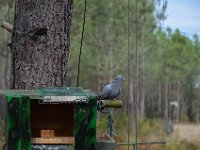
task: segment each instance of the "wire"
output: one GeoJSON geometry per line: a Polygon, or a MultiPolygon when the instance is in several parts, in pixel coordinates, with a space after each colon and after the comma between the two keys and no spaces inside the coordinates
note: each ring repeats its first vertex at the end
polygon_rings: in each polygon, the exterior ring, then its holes
{"type": "MultiPolygon", "coordinates": [[[[163,0],[162,13],[163,13],[162,16],[163,16],[162,19],[162,28],[163,32],[162,41],[163,57],[163,75],[164,81],[163,79],[164,85],[164,90],[166,90],[165,87],[166,87],[165,84],[167,84],[166,81],[166,61],[165,57],[166,59],[165,54],[165,41],[164,26],[165,28],[164,23],[164,17],[165,19],[164,14],[165,9],[164,11],[165,0],[163,0]]],[[[164,110],[163,117],[163,134],[162,137],[164,142],[165,140],[165,111],[167,110],[163,109],[164,110]]],[[[164,99],[166,98],[165,95],[165,91],[161,93],[164,93],[164,99]]],[[[165,144],[163,144],[163,150],[165,149],[165,144]]],[[[167,105],[165,102],[164,108],[165,106],[166,105],[167,105]]],[[[165,101],[166,103],[166,100],[165,101]]]]}
{"type": "Polygon", "coordinates": [[[130,53],[130,0],[128,0],[128,19],[127,17],[128,21],[127,19],[128,24],[127,27],[128,31],[127,35],[128,33],[128,44],[127,42],[128,46],[128,101],[127,105],[128,119],[128,132],[127,130],[128,134],[128,150],[129,150],[130,146],[129,142],[130,144],[130,107],[129,109],[130,105],[129,107],[130,99],[130,83],[131,85],[130,80],[130,58],[131,60],[130,53]]]}
{"type": "Polygon", "coordinates": [[[136,22],[135,27],[135,44],[136,60],[136,71],[135,82],[136,80],[135,85],[135,90],[136,88],[135,94],[135,144],[136,142],[135,146],[135,150],[137,150],[138,132],[138,72],[139,74],[138,68],[139,70],[138,65],[138,45],[137,36],[138,32],[137,34],[138,16],[138,9],[137,11],[138,7],[137,5],[138,1],[136,0],[135,1],[135,18],[136,22]]]}
{"type": "Polygon", "coordinates": [[[79,54],[78,60],[78,64],[77,79],[77,87],[79,87],[79,81],[80,67],[81,60],[82,48],[84,34],[85,22],[86,18],[86,14],[87,6],[86,8],[87,4],[87,2],[86,4],[87,0],[85,0],[84,9],[84,13],[83,26],[82,31],[81,42],[79,54]]]}

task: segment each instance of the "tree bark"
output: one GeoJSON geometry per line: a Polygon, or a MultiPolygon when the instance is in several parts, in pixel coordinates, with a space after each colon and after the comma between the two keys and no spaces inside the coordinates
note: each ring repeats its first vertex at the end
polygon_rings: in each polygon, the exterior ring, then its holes
{"type": "Polygon", "coordinates": [[[67,86],[67,64],[69,52],[70,42],[70,29],[72,14],[72,0],[18,0],[16,4],[14,28],[13,27],[12,50],[13,54],[12,61],[12,83],[11,88],[16,89],[32,89],[40,87],[56,87],[67,86]]]}

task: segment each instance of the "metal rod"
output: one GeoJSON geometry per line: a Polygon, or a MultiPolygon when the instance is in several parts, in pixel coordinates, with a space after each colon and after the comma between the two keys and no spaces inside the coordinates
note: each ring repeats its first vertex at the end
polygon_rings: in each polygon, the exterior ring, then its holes
{"type": "Polygon", "coordinates": [[[79,87],[79,80],[80,68],[81,60],[82,48],[84,35],[85,27],[86,17],[87,5],[86,1],[87,3],[87,0],[85,0],[84,7],[84,14],[82,28],[81,41],[79,54],[78,61],[78,66],[77,70],[78,68],[77,73],[77,87],[79,87]]]}
{"type": "Polygon", "coordinates": [[[136,143],[134,147],[136,147],[133,149],[137,150],[137,145],[138,141],[137,143],[138,137],[138,83],[139,85],[138,80],[138,76],[139,76],[138,72],[139,74],[138,67],[138,41],[137,37],[138,31],[137,33],[138,23],[138,13],[137,15],[138,11],[138,5],[137,7],[138,2],[139,1],[135,0],[135,18],[136,22],[135,27],[135,47],[136,59],[135,57],[136,61],[136,69],[135,84],[135,97],[134,99],[135,103],[134,101],[135,107],[135,143],[136,143]]]}
{"type": "Polygon", "coordinates": [[[156,144],[166,144],[166,142],[164,141],[152,141],[148,142],[144,142],[130,143],[119,143],[115,144],[118,146],[129,145],[143,145],[156,144]]]}
{"type": "MultiPolygon", "coordinates": [[[[164,18],[165,9],[164,11],[165,0],[163,0],[162,3],[163,3],[162,6],[163,4],[162,9],[162,14],[163,12],[162,17],[163,17],[162,20],[162,33],[163,31],[162,38],[162,42],[163,46],[162,44],[163,52],[163,57],[162,55],[163,59],[163,75],[162,79],[163,78],[162,82],[164,83],[164,90],[166,90],[165,88],[165,84],[167,84],[166,81],[166,64],[165,49],[165,36],[164,32],[165,32],[164,30],[165,26],[164,22],[165,24],[164,20],[165,16],[164,18]]],[[[165,123],[166,119],[165,112],[167,110],[164,110],[163,117],[163,134],[162,136],[164,142],[165,139],[165,123]]],[[[165,149],[165,145],[163,143],[163,150],[165,149]]],[[[163,90],[162,94],[166,92],[164,92],[163,90]]],[[[164,95],[165,98],[165,93],[164,95]]],[[[165,104],[166,106],[166,103],[165,104]]]]}
{"type": "MultiPolygon", "coordinates": [[[[128,21],[127,19],[128,24],[127,29],[128,27],[128,38],[127,36],[128,40],[128,44],[127,42],[128,46],[128,100],[127,104],[128,120],[128,131],[127,129],[128,135],[128,144],[130,141],[130,105],[129,107],[130,99],[130,73],[131,75],[130,70],[131,70],[130,67],[131,66],[130,63],[131,58],[130,57],[130,0],[128,0],[128,19],[127,17],[128,21]]],[[[129,144],[128,146],[128,150],[129,150],[129,144]]]]}

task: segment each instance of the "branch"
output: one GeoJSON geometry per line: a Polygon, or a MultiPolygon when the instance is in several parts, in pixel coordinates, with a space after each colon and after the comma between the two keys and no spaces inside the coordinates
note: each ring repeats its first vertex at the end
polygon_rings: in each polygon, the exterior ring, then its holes
{"type": "Polygon", "coordinates": [[[3,24],[2,22],[1,27],[5,29],[9,32],[12,33],[13,26],[9,23],[5,21],[3,21],[3,24]]]}

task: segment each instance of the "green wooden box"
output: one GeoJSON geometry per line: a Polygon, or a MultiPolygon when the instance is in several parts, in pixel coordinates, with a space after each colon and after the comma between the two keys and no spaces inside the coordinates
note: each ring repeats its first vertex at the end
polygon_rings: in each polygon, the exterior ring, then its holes
{"type": "Polygon", "coordinates": [[[83,90],[82,88],[75,88],[71,87],[69,88],[51,88],[47,89],[27,90],[8,90],[0,91],[0,94],[6,97],[8,105],[7,122],[7,134],[6,149],[11,150],[37,150],[44,149],[69,150],[73,149],[78,150],[96,150],[96,116],[97,112],[96,95],[87,90],[83,90]]]}

